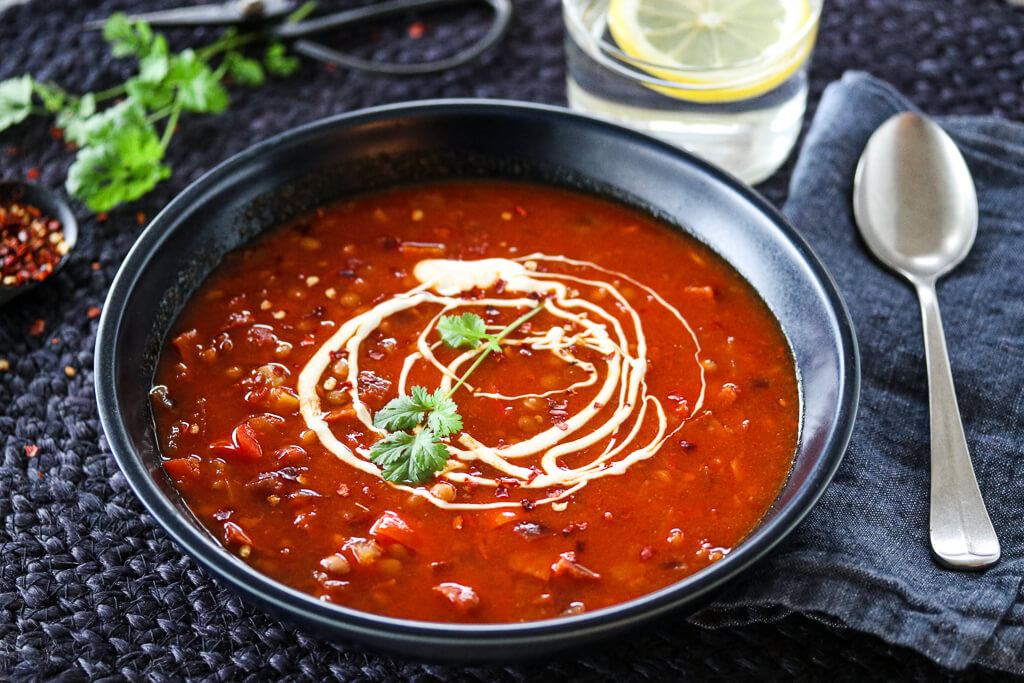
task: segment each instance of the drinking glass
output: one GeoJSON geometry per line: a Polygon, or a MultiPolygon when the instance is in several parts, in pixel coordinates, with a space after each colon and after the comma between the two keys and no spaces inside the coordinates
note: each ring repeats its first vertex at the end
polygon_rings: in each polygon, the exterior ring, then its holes
{"type": "Polygon", "coordinates": [[[756,58],[724,67],[689,67],[678,64],[653,63],[623,52],[612,37],[608,25],[609,0],[563,0],[563,14],[566,28],[567,98],[572,109],[609,118],[662,138],[720,166],[751,185],[770,176],[785,161],[797,139],[805,111],[808,82],[807,73],[821,11],[821,0],[808,0],[807,17],[799,27],[756,58]]]}

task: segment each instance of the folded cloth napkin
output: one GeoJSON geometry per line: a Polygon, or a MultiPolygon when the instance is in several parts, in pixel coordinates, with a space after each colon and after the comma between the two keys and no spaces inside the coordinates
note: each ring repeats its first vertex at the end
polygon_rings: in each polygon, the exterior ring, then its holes
{"type": "Polygon", "coordinates": [[[857,331],[863,366],[859,413],[849,449],[835,479],[800,527],[742,581],[692,618],[703,626],[724,626],[771,621],[796,613],[875,634],[891,643],[911,647],[947,667],[962,669],[974,663],[1024,675],[1024,418],[1024,126],[991,117],[946,117],[937,120],[952,135],[974,175],[981,212],[978,238],[968,258],[939,284],[939,295],[960,407],[980,487],[1001,543],[1002,557],[997,565],[981,573],[947,571],[937,566],[930,557],[928,530],[929,462],[928,396],[919,313],[913,289],[875,262],[858,236],[850,201],[856,163],[871,133],[893,114],[916,108],[889,85],[863,73],[850,73],[826,89],[796,166],[784,212],[808,240],[834,276],[850,310],[857,331]]]}

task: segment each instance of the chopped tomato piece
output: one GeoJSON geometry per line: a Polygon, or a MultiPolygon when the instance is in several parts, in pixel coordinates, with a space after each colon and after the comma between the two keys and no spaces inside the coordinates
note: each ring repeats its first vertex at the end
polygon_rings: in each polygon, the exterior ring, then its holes
{"type": "Polygon", "coordinates": [[[683,289],[683,293],[693,294],[709,301],[714,301],[715,297],[714,289],[710,286],[688,286],[683,289]]]}
{"type": "Polygon", "coordinates": [[[195,362],[198,358],[201,347],[198,341],[198,331],[195,329],[191,329],[182,333],[173,339],[171,343],[179,353],[182,360],[187,364],[195,362]]]}
{"type": "Polygon", "coordinates": [[[189,457],[190,458],[180,458],[164,461],[163,466],[173,480],[180,481],[184,479],[197,477],[200,473],[200,464],[198,459],[189,457]]]}
{"type": "Polygon", "coordinates": [[[383,513],[373,524],[370,529],[370,534],[376,537],[399,543],[420,553],[426,552],[429,544],[425,536],[415,530],[395,512],[388,510],[383,513]]]}
{"type": "Polygon", "coordinates": [[[349,550],[358,564],[365,567],[370,566],[376,563],[383,553],[383,549],[376,541],[353,537],[345,542],[344,549],[349,550]]]}
{"type": "Polygon", "coordinates": [[[576,561],[576,554],[572,551],[562,553],[556,562],[550,566],[554,576],[566,576],[577,579],[582,579],[597,580],[601,578],[599,574],[583,566],[576,561]]]}
{"type": "Polygon", "coordinates": [[[483,512],[478,516],[482,527],[491,529],[495,529],[515,521],[519,518],[519,513],[508,510],[491,510],[483,512]]]}
{"type": "Polygon", "coordinates": [[[447,599],[454,606],[461,611],[466,612],[476,607],[479,603],[479,598],[473,589],[467,586],[453,582],[444,582],[432,588],[437,592],[447,599]]]}
{"type": "Polygon", "coordinates": [[[519,573],[534,577],[542,581],[548,581],[551,576],[551,565],[544,559],[525,552],[511,555],[508,560],[508,565],[510,569],[519,573]]]}
{"type": "Polygon", "coordinates": [[[262,449],[253,428],[248,422],[244,422],[233,429],[230,441],[226,440],[220,440],[212,443],[211,448],[215,454],[243,460],[258,460],[262,455],[262,449]]]}
{"type": "Polygon", "coordinates": [[[238,524],[229,521],[224,523],[224,536],[226,544],[237,544],[252,545],[252,540],[238,524]]]}

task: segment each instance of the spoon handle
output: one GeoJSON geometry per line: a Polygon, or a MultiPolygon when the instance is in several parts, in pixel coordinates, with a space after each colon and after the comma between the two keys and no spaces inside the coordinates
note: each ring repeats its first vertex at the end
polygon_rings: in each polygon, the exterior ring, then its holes
{"type": "Polygon", "coordinates": [[[934,280],[915,283],[921,308],[928,376],[930,407],[931,459],[930,532],[932,548],[940,563],[952,569],[981,569],[996,563],[1000,556],[1000,546],[986,509],[972,466],[958,406],[939,309],[934,280]]]}

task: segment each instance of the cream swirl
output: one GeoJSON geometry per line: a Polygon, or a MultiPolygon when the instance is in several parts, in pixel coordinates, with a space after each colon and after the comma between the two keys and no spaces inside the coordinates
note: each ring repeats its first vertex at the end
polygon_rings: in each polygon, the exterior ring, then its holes
{"type": "MultiPolygon", "coordinates": [[[[484,350],[474,348],[444,364],[433,353],[439,343],[429,341],[438,319],[448,311],[475,307],[528,308],[541,304],[553,322],[546,330],[534,325],[522,336],[502,342],[552,354],[586,376],[565,389],[515,395],[479,391],[468,382],[463,386],[475,396],[510,401],[590,388],[594,395],[579,411],[528,439],[499,447],[486,444],[464,430],[447,446],[451,457],[439,476],[455,484],[498,488],[500,478],[512,478],[524,489],[557,489],[558,493],[538,499],[534,504],[547,504],[564,499],[597,478],[625,473],[634,463],[650,458],[681,425],[670,430],[662,401],[647,392],[648,346],[640,315],[613,282],[627,282],[646,293],[648,299],[674,318],[694,343],[693,359],[700,378],[699,394],[689,398],[689,418],[698,413],[704,401],[705,383],[698,338],[683,316],[654,290],[623,274],[593,264],[564,257],[534,254],[512,260],[496,258],[467,261],[432,259],[417,262],[413,272],[421,285],[384,301],[345,322],[314,354],[298,377],[301,416],[327,449],[351,466],[380,478],[380,469],[368,459],[369,448],[350,448],[336,437],[325,420],[316,388],[335,354],[344,349],[348,356],[347,385],[356,417],[369,431],[382,435],[359,392],[359,350],[363,342],[389,316],[427,303],[442,306],[417,337],[414,350],[405,357],[397,387],[400,394],[406,393],[410,372],[417,363],[426,363],[441,373],[440,388],[446,392],[458,381],[459,370],[484,350]],[[540,263],[596,271],[613,281],[536,270],[540,263]],[[501,281],[500,296],[467,300],[459,294],[473,289],[490,290],[501,281]],[[592,455],[587,462],[569,468],[562,459],[586,451],[592,455]],[[607,307],[581,297],[578,288],[599,292],[607,307]],[[489,477],[469,471],[473,461],[486,465],[497,474],[489,477]],[[577,355],[586,348],[603,363],[603,371],[577,355]],[[524,460],[539,458],[538,466],[526,466],[524,460]]],[[[394,485],[445,509],[510,508],[521,504],[509,501],[481,502],[447,502],[432,494],[427,487],[394,485]]]]}

